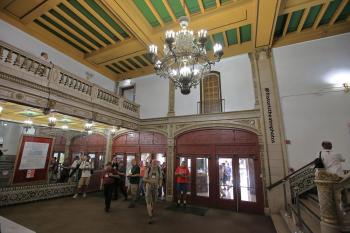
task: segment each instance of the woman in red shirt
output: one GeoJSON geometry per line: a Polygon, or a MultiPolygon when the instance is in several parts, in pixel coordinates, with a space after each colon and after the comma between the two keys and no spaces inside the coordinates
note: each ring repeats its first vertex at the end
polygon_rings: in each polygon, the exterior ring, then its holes
{"type": "Polygon", "coordinates": [[[178,167],[177,168],[175,172],[177,189],[177,197],[178,195],[177,202],[177,207],[179,207],[181,203],[181,197],[183,197],[183,200],[184,208],[186,208],[186,200],[187,190],[188,178],[190,174],[189,170],[185,161],[182,161],[180,166],[178,167]]]}
{"type": "Polygon", "coordinates": [[[100,189],[102,190],[102,185],[103,185],[105,200],[105,211],[108,212],[109,212],[111,202],[112,198],[113,191],[115,182],[115,178],[118,178],[117,172],[116,170],[112,168],[112,163],[110,162],[108,162],[105,167],[104,171],[102,173],[101,181],[101,185],[100,189]]]}

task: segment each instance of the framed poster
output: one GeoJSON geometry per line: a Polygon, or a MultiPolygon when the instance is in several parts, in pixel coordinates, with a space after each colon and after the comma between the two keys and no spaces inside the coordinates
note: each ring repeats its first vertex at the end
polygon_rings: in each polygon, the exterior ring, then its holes
{"type": "Polygon", "coordinates": [[[54,139],[49,137],[44,137],[30,136],[26,135],[22,137],[19,149],[18,150],[14,171],[12,182],[12,184],[24,183],[35,182],[42,182],[47,180],[47,175],[50,156],[52,152],[54,139]]]}

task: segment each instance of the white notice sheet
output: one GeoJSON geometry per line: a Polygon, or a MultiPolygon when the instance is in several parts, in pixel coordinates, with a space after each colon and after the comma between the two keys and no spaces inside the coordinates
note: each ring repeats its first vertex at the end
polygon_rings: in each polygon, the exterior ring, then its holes
{"type": "Polygon", "coordinates": [[[20,165],[19,170],[37,169],[41,169],[45,168],[45,166],[47,155],[49,144],[49,143],[28,142],[25,142],[24,148],[23,150],[22,157],[20,165]]]}

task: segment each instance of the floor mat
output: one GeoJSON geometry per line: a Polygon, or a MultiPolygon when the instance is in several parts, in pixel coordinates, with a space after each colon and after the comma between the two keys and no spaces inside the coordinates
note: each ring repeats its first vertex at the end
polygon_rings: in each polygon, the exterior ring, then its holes
{"type": "Polygon", "coordinates": [[[207,214],[208,209],[206,208],[195,206],[187,206],[186,208],[180,207],[178,207],[174,204],[173,204],[169,206],[164,209],[169,210],[177,212],[186,213],[195,215],[200,216],[205,216],[206,212],[207,214]]]}

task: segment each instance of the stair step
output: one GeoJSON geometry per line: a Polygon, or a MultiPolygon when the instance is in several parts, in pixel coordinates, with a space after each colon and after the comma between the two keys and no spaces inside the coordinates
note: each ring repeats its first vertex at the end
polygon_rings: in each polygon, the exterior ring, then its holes
{"type": "Polygon", "coordinates": [[[312,200],[318,203],[319,203],[318,196],[315,194],[308,194],[308,196],[307,197],[312,200]]]}
{"type": "Polygon", "coordinates": [[[319,220],[320,220],[320,208],[317,202],[316,204],[315,202],[308,199],[300,199],[300,206],[302,210],[303,208],[303,207],[313,215],[319,220]]]}
{"type": "Polygon", "coordinates": [[[281,215],[277,214],[272,214],[271,217],[277,233],[291,233],[291,232],[285,222],[281,215]]]}
{"type": "Polygon", "coordinates": [[[320,233],[321,231],[320,220],[313,214],[305,208],[301,208],[300,210],[301,214],[301,217],[303,221],[304,227],[305,227],[310,231],[313,233],[320,233]]]}

